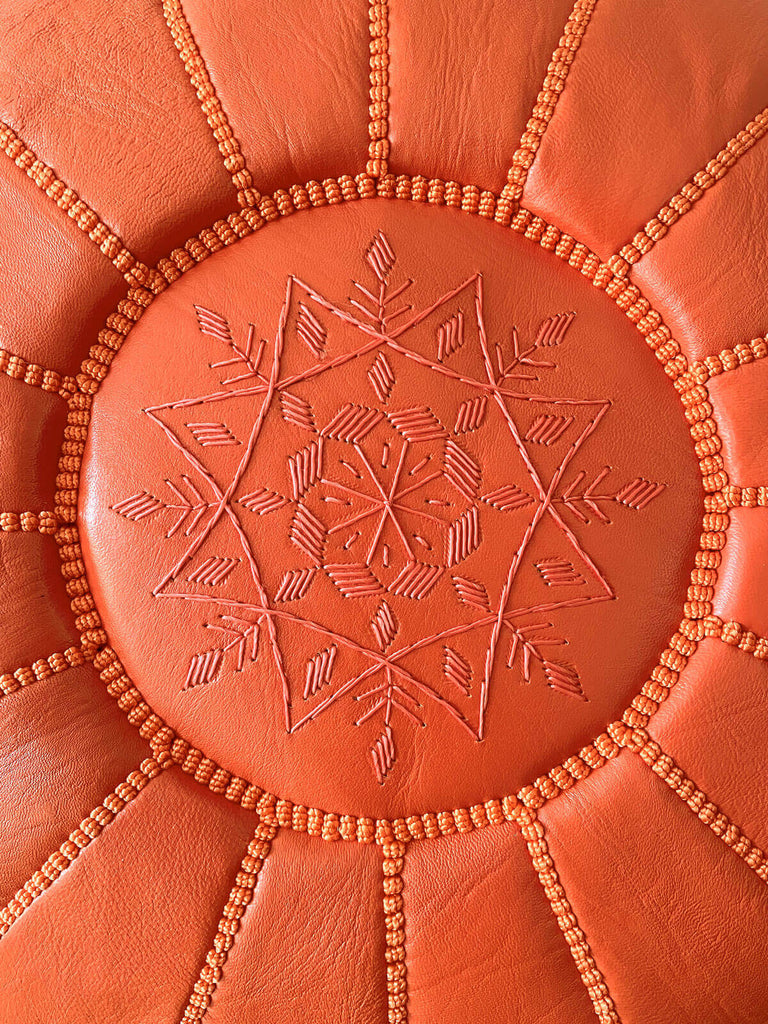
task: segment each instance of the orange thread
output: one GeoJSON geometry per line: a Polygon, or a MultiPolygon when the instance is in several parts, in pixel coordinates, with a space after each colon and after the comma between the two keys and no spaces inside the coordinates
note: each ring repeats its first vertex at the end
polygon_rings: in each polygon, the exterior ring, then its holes
{"type": "Polygon", "coordinates": [[[768,485],[745,487],[729,485],[714,494],[707,495],[707,511],[716,512],[723,512],[733,508],[745,508],[768,507],[768,485]]]}
{"type": "Polygon", "coordinates": [[[36,156],[7,124],[0,121],[0,146],[9,158],[31,178],[47,197],[54,201],[97,246],[102,253],[109,259],[129,284],[145,286],[153,291],[163,290],[164,283],[158,273],[137,259],[125,246],[121,239],[103,223],[93,209],[78,196],[76,192],[57,177],[52,169],[36,156]]]}
{"type": "Polygon", "coordinates": [[[279,824],[260,821],[249,844],[224,908],[211,949],[207,953],[205,962],[181,1020],[181,1024],[192,1024],[203,1020],[210,1005],[213,993],[222,975],[229,953],[234,945],[241,921],[252,900],[262,866],[271,849],[271,843],[278,831],[279,824]]]}
{"type": "MultiPolygon", "coordinates": [[[[385,823],[399,842],[469,831],[508,819],[519,804],[536,809],[614,757],[620,751],[615,737],[627,728],[644,728],[667,695],[705,634],[728,524],[727,509],[714,508],[730,485],[720,454],[721,445],[706,384],[691,375],[688,361],[667,326],[636,285],[613,272],[589,247],[521,207],[508,226],[567,263],[608,295],[638,329],[678,391],[697,452],[705,493],[705,512],[682,621],[641,690],[624,713],[622,721],[612,723],[592,743],[514,795],[465,809],[433,812],[385,823]]],[[[57,536],[62,554],[62,565],[83,642],[103,648],[94,660],[109,691],[158,757],[167,755],[202,784],[251,810],[267,795],[260,787],[227,771],[179,736],[145,702],[108,644],[85,574],[76,527],[77,477],[85,447],[92,400],[124,339],[155,297],[144,288],[131,288],[107,322],[76,379],[78,390],[69,400],[69,417],[60,461],[55,513],[62,526],[57,536]]],[[[160,261],[157,268],[169,284],[215,252],[273,221],[298,211],[349,201],[377,198],[396,199],[454,208],[493,221],[502,199],[475,186],[416,176],[385,174],[376,181],[367,173],[292,186],[262,199],[258,210],[243,209],[218,222],[160,261]]],[[[329,840],[374,842],[376,831],[374,820],[294,805],[273,795],[268,797],[282,808],[279,825],[329,840]]]]}
{"type": "Polygon", "coordinates": [[[35,682],[41,681],[51,676],[65,671],[69,668],[79,666],[93,660],[95,656],[95,648],[86,645],[69,647],[63,652],[56,652],[43,659],[36,660],[32,665],[16,669],[13,673],[6,673],[0,674],[0,697],[7,696],[35,682]]]}
{"type": "Polygon", "coordinates": [[[163,0],[164,15],[176,47],[224,161],[224,165],[231,177],[237,192],[238,201],[241,207],[256,207],[262,196],[254,186],[252,175],[246,164],[239,141],[235,135],[213,85],[208,71],[183,10],[181,0],[163,0]]]}
{"type": "Polygon", "coordinates": [[[53,512],[47,511],[36,512],[26,511],[21,513],[11,512],[0,512],[0,532],[37,532],[46,535],[55,533],[57,528],[57,520],[53,512]]]}
{"type": "Polygon", "coordinates": [[[577,0],[563,30],[563,35],[551,58],[543,85],[512,161],[496,212],[496,220],[507,225],[511,217],[518,210],[530,169],[534,161],[545,132],[553,116],[575,57],[592,16],[597,0],[577,0]]]}
{"type": "Polygon", "coordinates": [[[383,857],[383,904],[384,908],[387,975],[388,1024],[407,1024],[407,976],[405,942],[405,924],[402,873],[406,849],[405,843],[389,836],[382,835],[381,846],[383,857]]]}
{"type": "Polygon", "coordinates": [[[50,856],[0,912],[0,937],[4,936],[12,925],[37,898],[69,867],[83,849],[99,836],[123,808],[139,794],[151,780],[172,764],[171,759],[157,760],[148,758],[107,796],[102,803],[93,810],[70,835],[68,839],[50,856]]]}
{"type": "Polygon", "coordinates": [[[752,869],[763,882],[768,882],[768,860],[764,852],[759,848],[724,814],[707,797],[683,772],[669,755],[642,729],[627,730],[617,739],[621,746],[639,755],[648,767],[666,783],[685,805],[752,869]]]}
{"type": "Polygon", "coordinates": [[[747,343],[740,343],[730,349],[724,349],[719,353],[708,356],[701,360],[691,363],[687,372],[679,377],[675,384],[679,391],[692,388],[697,384],[704,384],[712,378],[735,370],[768,356],[768,335],[753,339],[747,343]]]}
{"type": "Polygon", "coordinates": [[[596,963],[587,939],[579,924],[576,916],[560,880],[548,847],[544,827],[534,810],[522,806],[517,809],[515,820],[527,845],[534,868],[572,955],[582,981],[586,988],[600,1024],[620,1024],[620,1020],[604,979],[596,963]]]}
{"type": "Polygon", "coordinates": [[[31,363],[1,347],[0,350],[0,371],[13,379],[50,393],[57,394],[66,400],[77,388],[75,379],[70,376],[65,376],[54,370],[47,369],[37,364],[31,363]]]}
{"type": "Polygon", "coordinates": [[[369,0],[370,66],[369,80],[370,84],[369,96],[370,100],[369,113],[369,158],[366,169],[371,178],[378,178],[387,173],[390,150],[389,131],[389,41],[388,0],[369,0]]]}
{"type": "Polygon", "coordinates": [[[613,271],[623,276],[668,232],[670,227],[692,208],[694,203],[701,199],[707,190],[716,184],[756,142],[768,132],[768,108],[765,108],[741,131],[726,143],[725,147],[687,182],[634,237],[629,243],[607,261],[613,271]]]}
{"type": "Polygon", "coordinates": [[[759,660],[768,660],[768,638],[758,635],[737,621],[724,621],[716,616],[709,616],[704,622],[707,637],[719,639],[724,643],[752,655],[759,660]]]}

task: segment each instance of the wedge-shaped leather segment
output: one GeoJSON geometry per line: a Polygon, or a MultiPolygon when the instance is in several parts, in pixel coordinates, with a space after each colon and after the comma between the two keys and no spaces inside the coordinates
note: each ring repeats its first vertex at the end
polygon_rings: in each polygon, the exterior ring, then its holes
{"type": "Polygon", "coordinates": [[[391,170],[395,173],[408,173],[452,179],[501,192],[509,167],[534,106],[550,60],[572,8],[574,0],[557,0],[544,4],[533,0],[512,4],[497,3],[450,5],[436,0],[391,3],[389,13],[391,170]]]}
{"type": "Polygon", "coordinates": [[[713,613],[726,621],[735,621],[759,635],[768,635],[768,602],[766,596],[768,585],[768,516],[764,508],[737,508],[731,510],[727,542],[723,551],[717,591],[713,603],[713,613]]]}
{"type": "Polygon", "coordinates": [[[562,882],[612,994],[621,1021],[649,1024],[736,1024],[761,1024],[768,1012],[768,979],[761,967],[768,936],[768,893],[763,882],[634,754],[626,752],[541,809],[540,816],[547,829],[550,850],[562,882]],[[737,906],[738,912],[723,911],[737,906]]]}
{"type": "Polygon", "coordinates": [[[616,0],[598,3],[552,120],[529,175],[522,203],[590,245],[604,260],[631,238],[695,171],[702,167],[766,105],[764,64],[768,47],[768,11],[760,1],[743,3],[741,16],[735,17],[731,0],[684,0],[673,4],[660,0],[616,0]],[[675,102],[659,102],[664,94],[675,94],[675,102]]]}
{"type": "Polygon", "coordinates": [[[299,2],[289,9],[265,0],[235,0],[224,5],[213,5],[205,0],[185,0],[184,12],[257,187],[263,193],[304,181],[364,171],[368,152],[368,72],[369,52],[368,3],[363,0],[299,2]]]}
{"type": "Polygon", "coordinates": [[[756,844],[764,850],[768,847],[768,789],[762,784],[761,772],[743,752],[761,750],[768,727],[768,664],[715,639],[704,641],[664,703],[648,725],[648,732],[707,796],[756,844]]]}
{"type": "MultiPolygon", "coordinates": [[[[759,359],[753,364],[712,378],[707,384],[723,444],[722,457],[731,482],[738,486],[760,486],[768,483],[768,446],[766,442],[766,426],[768,422],[768,359],[759,359]]],[[[768,311],[765,312],[765,323],[768,330],[768,311]]]]}
{"type": "Polygon", "coordinates": [[[0,905],[5,906],[15,893],[102,799],[148,756],[149,749],[106,693],[93,666],[83,665],[34,683],[2,699],[0,706],[0,797],[4,809],[0,821],[0,844],[5,852],[0,863],[0,905]]]}
{"type": "Polygon", "coordinates": [[[594,1010],[531,862],[530,855],[516,825],[504,824],[471,833],[410,844],[403,873],[410,1019],[417,1021],[439,1020],[444,1024],[464,1024],[468,1021],[486,1020],[501,1024],[532,1020],[540,1024],[594,1024],[594,1010]]]}
{"type": "Polygon", "coordinates": [[[53,538],[36,533],[0,533],[0,634],[2,638],[2,651],[0,655],[0,672],[11,672],[57,650],[62,650],[77,643],[77,632],[58,562],[58,555],[53,538]]]}
{"type": "MultiPolygon", "coordinates": [[[[768,332],[768,311],[765,300],[765,255],[768,250],[768,221],[762,199],[768,188],[768,137],[763,137],[737,161],[721,181],[712,186],[633,269],[632,277],[655,304],[691,359],[700,359],[768,332]]],[[[768,87],[764,87],[764,103],[768,87]]]]}
{"type": "Polygon", "coordinates": [[[58,455],[63,437],[67,411],[65,403],[58,394],[44,391],[41,386],[28,385],[0,372],[0,510],[19,511],[26,509],[53,509],[58,455]]]}
{"type": "Polygon", "coordinates": [[[245,914],[206,1018],[206,1024],[240,1024],[245,1021],[268,1021],[279,1006],[280,1018],[299,1024],[332,1021],[336,1024],[378,1024],[386,1019],[386,969],[384,935],[382,852],[376,847],[353,843],[330,843],[298,832],[280,831],[272,843],[272,849],[260,872],[254,897],[245,914]]]}
{"type": "Polygon", "coordinates": [[[3,298],[0,313],[0,347],[14,352],[26,360],[66,372],[75,372],[107,315],[125,292],[125,283],[119,273],[74,222],[47,197],[21,169],[4,157],[0,162],[0,282],[3,298]]]}
{"type": "Polygon", "coordinates": [[[0,1021],[4,1024],[27,1024],[58,1020],[81,1024],[105,1020],[121,1024],[151,1021],[155,1024],[178,1024],[201,960],[216,930],[216,907],[223,906],[253,825],[253,816],[215,797],[175,769],[154,780],[82,853],[52,887],[23,914],[4,938],[0,950],[0,1021]]]}
{"type": "Polygon", "coordinates": [[[0,115],[42,159],[82,196],[143,260],[151,263],[211,221],[226,214],[237,204],[234,190],[163,19],[161,5],[151,0],[127,0],[119,5],[106,5],[90,0],[69,6],[65,13],[24,0],[4,8],[0,16],[0,36],[4,41],[0,58],[0,115]],[[59,72],[51,75],[51,53],[60,54],[59,72]]]}

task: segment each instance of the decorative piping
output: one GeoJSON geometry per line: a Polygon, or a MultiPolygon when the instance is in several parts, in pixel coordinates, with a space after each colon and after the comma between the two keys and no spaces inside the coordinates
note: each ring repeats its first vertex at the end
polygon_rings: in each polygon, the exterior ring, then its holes
{"type": "Polygon", "coordinates": [[[74,861],[83,849],[96,839],[124,808],[131,801],[144,789],[147,784],[174,763],[169,759],[156,760],[148,758],[107,796],[102,803],[93,810],[70,835],[68,839],[50,856],[0,912],[0,937],[4,936],[28,908],[74,861]]]}
{"type": "Polygon", "coordinates": [[[204,113],[228,172],[237,191],[238,203],[244,208],[257,206],[262,197],[254,185],[253,178],[242,153],[240,144],[231,127],[229,121],[215,90],[208,71],[183,10],[181,0],[163,0],[164,15],[175,45],[204,113]]]}
{"type": "Polygon", "coordinates": [[[160,275],[140,261],[128,250],[120,238],[103,223],[93,209],[78,196],[76,192],[55,176],[55,172],[36,155],[6,123],[0,121],[0,147],[13,162],[27,174],[40,190],[70,217],[112,263],[130,285],[144,286],[154,293],[166,286],[160,275]]]}
{"type": "Polygon", "coordinates": [[[94,647],[83,645],[69,647],[63,652],[56,652],[43,659],[36,660],[32,665],[19,668],[12,673],[6,673],[0,674],[0,699],[32,684],[46,679],[55,674],[61,673],[72,667],[77,667],[94,660],[96,651],[94,647]]]}
{"type": "Polygon", "coordinates": [[[496,212],[496,220],[506,225],[518,210],[529,172],[553,115],[575,57],[592,16],[597,0],[577,0],[565,25],[562,37],[551,58],[543,84],[517,150],[513,156],[512,161],[496,212]]]}
{"type": "Polygon", "coordinates": [[[278,831],[279,825],[260,820],[248,847],[222,913],[212,947],[207,954],[201,971],[181,1020],[181,1024],[191,1024],[202,1021],[206,1015],[214,992],[222,976],[223,970],[234,943],[243,917],[252,900],[261,869],[271,849],[271,843],[278,831]]]}
{"type": "Polygon", "coordinates": [[[750,148],[768,132],[768,108],[764,108],[743,130],[726,143],[725,147],[684,185],[634,237],[628,244],[608,260],[609,267],[623,277],[629,273],[631,267],[637,264],[683,215],[689,212],[697,201],[725,175],[750,148]]]}

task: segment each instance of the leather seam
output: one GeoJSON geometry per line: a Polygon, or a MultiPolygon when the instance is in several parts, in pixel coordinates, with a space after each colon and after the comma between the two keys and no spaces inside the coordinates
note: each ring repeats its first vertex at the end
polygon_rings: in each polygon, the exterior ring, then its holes
{"type": "Polygon", "coordinates": [[[389,117],[389,7],[388,0],[369,0],[369,33],[370,37],[369,82],[369,138],[367,174],[374,178],[378,178],[388,173],[388,161],[391,147],[389,117]]]}
{"type": "Polygon", "coordinates": [[[256,206],[262,197],[255,185],[240,145],[214,87],[208,70],[183,9],[181,0],[163,0],[163,11],[168,28],[221,155],[226,169],[236,190],[239,205],[244,208],[256,206]]]}
{"type": "Polygon", "coordinates": [[[530,853],[532,865],[542,886],[577,968],[581,980],[587,991],[600,1024],[621,1024],[616,1008],[603,975],[597,964],[585,934],[579,925],[575,912],[559,877],[549,849],[544,826],[535,810],[520,805],[514,818],[530,853]]]}
{"type": "Polygon", "coordinates": [[[0,937],[1,939],[28,908],[77,858],[82,850],[98,837],[127,805],[155,778],[164,770],[173,765],[172,759],[167,757],[159,759],[147,758],[93,810],[32,876],[0,912],[0,937]]]}
{"type": "Polygon", "coordinates": [[[694,174],[661,208],[632,239],[607,261],[612,270],[623,277],[669,232],[670,228],[698,202],[768,131],[768,107],[766,107],[728,142],[705,166],[694,174]]]}
{"type": "MultiPolygon", "coordinates": [[[[620,722],[614,722],[590,744],[515,795],[462,809],[414,815],[391,822],[298,807],[273,795],[281,825],[326,838],[373,842],[381,829],[392,827],[400,841],[468,831],[507,820],[518,802],[535,809],[617,755],[616,735],[626,728],[644,727],[666,697],[705,633],[703,620],[711,614],[714,589],[729,520],[726,512],[707,511],[681,622],[660,659],[620,722]]],[[[397,199],[453,208],[493,221],[500,199],[491,192],[423,176],[386,175],[377,181],[364,174],[292,186],[263,198],[258,208],[237,212],[207,229],[158,263],[158,269],[169,283],[217,251],[271,222],[298,211],[360,199],[397,199]]],[[[687,376],[689,364],[666,324],[634,284],[614,274],[587,246],[521,207],[508,226],[562,259],[611,297],[642,334],[678,390],[696,444],[705,494],[713,494],[728,486],[707,387],[687,376]]],[[[58,490],[55,512],[62,522],[58,537],[68,592],[79,601],[76,624],[84,640],[102,648],[94,661],[109,691],[156,753],[166,752],[201,783],[250,809],[264,796],[261,788],[228,772],[178,736],[150,708],[122,668],[103,629],[85,577],[76,523],[77,486],[65,485],[58,490]]],[[[93,397],[123,341],[155,296],[145,288],[132,288],[110,317],[77,376],[78,391],[69,399],[71,428],[79,433],[62,454],[59,466],[60,480],[76,479],[83,453],[93,397]]]]}
{"type": "Polygon", "coordinates": [[[640,757],[645,764],[670,787],[675,794],[697,818],[710,828],[719,839],[744,861],[747,865],[764,883],[768,883],[768,860],[764,852],[751,841],[737,825],[714,804],[708,798],[682,770],[671,756],[665,753],[661,745],[652,739],[643,728],[627,731],[623,739],[623,746],[640,757]]]}
{"type": "Polygon", "coordinates": [[[231,950],[235,943],[240,924],[253,898],[264,862],[271,851],[271,846],[279,827],[276,822],[270,822],[260,819],[239,867],[234,884],[225,903],[212,945],[206,957],[179,1024],[193,1024],[204,1020],[231,950]]]}
{"type": "Polygon", "coordinates": [[[130,285],[146,286],[154,291],[161,290],[165,285],[157,271],[148,267],[129,251],[119,236],[112,232],[91,207],[71,188],[57,178],[53,169],[42,161],[5,122],[0,121],[0,148],[35,184],[60,209],[64,211],[110,261],[130,285]]]}
{"type": "Polygon", "coordinates": [[[592,17],[598,0],[577,0],[564,26],[562,37],[551,57],[543,83],[507,174],[507,181],[502,190],[495,217],[500,223],[508,224],[511,217],[518,211],[530,170],[534,162],[545,133],[552,119],[575,58],[592,17]]]}
{"type": "Polygon", "coordinates": [[[72,645],[62,652],[55,652],[45,658],[39,659],[28,666],[21,667],[10,673],[0,673],[0,698],[8,696],[23,688],[61,673],[72,667],[77,667],[93,661],[97,649],[91,645],[72,645]]]}

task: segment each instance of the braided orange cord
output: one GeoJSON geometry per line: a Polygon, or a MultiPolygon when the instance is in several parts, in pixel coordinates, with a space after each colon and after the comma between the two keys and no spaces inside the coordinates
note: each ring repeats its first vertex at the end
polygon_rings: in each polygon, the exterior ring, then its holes
{"type": "Polygon", "coordinates": [[[45,535],[56,533],[58,523],[55,514],[49,511],[36,512],[26,511],[21,513],[11,512],[0,512],[0,532],[38,532],[45,535]]]}
{"type": "Polygon", "coordinates": [[[707,190],[717,183],[756,142],[768,132],[768,108],[765,108],[742,130],[726,143],[725,147],[687,182],[634,237],[631,242],[622,247],[620,251],[608,260],[608,264],[615,273],[623,276],[662,238],[666,235],[670,227],[692,208],[694,203],[701,199],[707,190]]]}
{"type": "Polygon", "coordinates": [[[370,66],[369,80],[370,84],[369,95],[370,100],[369,113],[369,158],[366,169],[368,175],[375,179],[387,174],[390,149],[389,130],[389,39],[388,0],[369,0],[370,66]]]}
{"type": "Polygon", "coordinates": [[[768,486],[764,485],[747,487],[728,485],[715,494],[707,496],[710,511],[725,511],[732,508],[745,508],[768,507],[768,486]]]}
{"type": "Polygon", "coordinates": [[[40,160],[8,125],[0,120],[0,148],[60,209],[66,213],[112,263],[130,285],[145,286],[155,293],[166,286],[160,275],[140,261],[128,250],[120,238],[103,223],[93,209],[71,188],[57,178],[53,169],[40,160]]]}
{"type": "Polygon", "coordinates": [[[172,764],[169,758],[162,761],[148,758],[107,796],[102,803],[93,810],[70,835],[68,839],[50,856],[0,912],[0,937],[4,936],[25,911],[74,861],[82,850],[101,834],[125,806],[137,796],[151,780],[172,764]]]}
{"type": "Polygon", "coordinates": [[[6,673],[0,674],[0,697],[7,696],[25,687],[54,675],[65,671],[69,668],[80,666],[93,660],[96,652],[94,647],[84,645],[68,647],[64,652],[56,652],[43,659],[36,660],[32,665],[19,668],[12,673],[6,673]]]}
{"type": "Polygon", "coordinates": [[[707,637],[718,639],[727,645],[735,647],[744,652],[750,654],[759,660],[768,660],[768,638],[758,635],[737,621],[725,621],[716,616],[709,616],[704,622],[707,637]]]}
{"type": "Polygon", "coordinates": [[[249,844],[224,908],[211,949],[207,953],[205,961],[181,1020],[181,1024],[192,1024],[203,1020],[210,1005],[213,993],[221,977],[230,951],[234,945],[241,921],[252,900],[262,866],[271,849],[271,843],[278,831],[279,824],[260,821],[249,844]]]}
{"type": "Polygon", "coordinates": [[[78,389],[74,377],[61,375],[58,371],[45,368],[37,364],[27,362],[21,357],[3,348],[0,348],[0,371],[13,379],[50,393],[57,394],[66,400],[78,389]]]}
{"type": "Polygon", "coordinates": [[[712,378],[735,370],[768,356],[768,334],[735,346],[691,363],[686,373],[680,376],[674,385],[680,390],[687,390],[698,384],[704,384],[712,378]]]}
{"type": "Polygon", "coordinates": [[[388,829],[379,837],[383,856],[383,904],[384,908],[387,975],[388,1024],[407,1024],[408,1017],[407,1004],[407,976],[405,942],[405,923],[402,873],[406,848],[405,843],[392,837],[388,829]]]}
{"type": "Polygon", "coordinates": [[[496,212],[496,220],[508,225],[511,217],[517,212],[530,169],[534,161],[545,132],[553,116],[575,57],[592,16],[597,0],[577,0],[565,25],[558,47],[555,50],[549,63],[543,85],[512,161],[496,212]]]}
{"type": "Polygon", "coordinates": [[[617,739],[621,746],[639,755],[646,765],[654,771],[702,822],[706,825],[753,870],[762,881],[768,883],[768,859],[765,853],[752,842],[695,784],[677,765],[672,757],[665,753],[659,744],[650,738],[644,729],[626,729],[617,739]]]}
{"type": "Polygon", "coordinates": [[[234,133],[213,85],[208,71],[183,10],[181,0],[163,0],[164,15],[174,42],[224,161],[224,165],[232,179],[240,206],[244,208],[257,206],[262,197],[254,185],[253,178],[242,153],[240,143],[234,133]]]}
{"type": "Polygon", "coordinates": [[[545,892],[593,1005],[597,1017],[601,1024],[620,1024],[620,1019],[603,976],[596,963],[587,939],[579,924],[576,916],[560,880],[548,847],[544,827],[535,811],[522,805],[517,808],[515,819],[528,848],[534,869],[545,892]]]}

